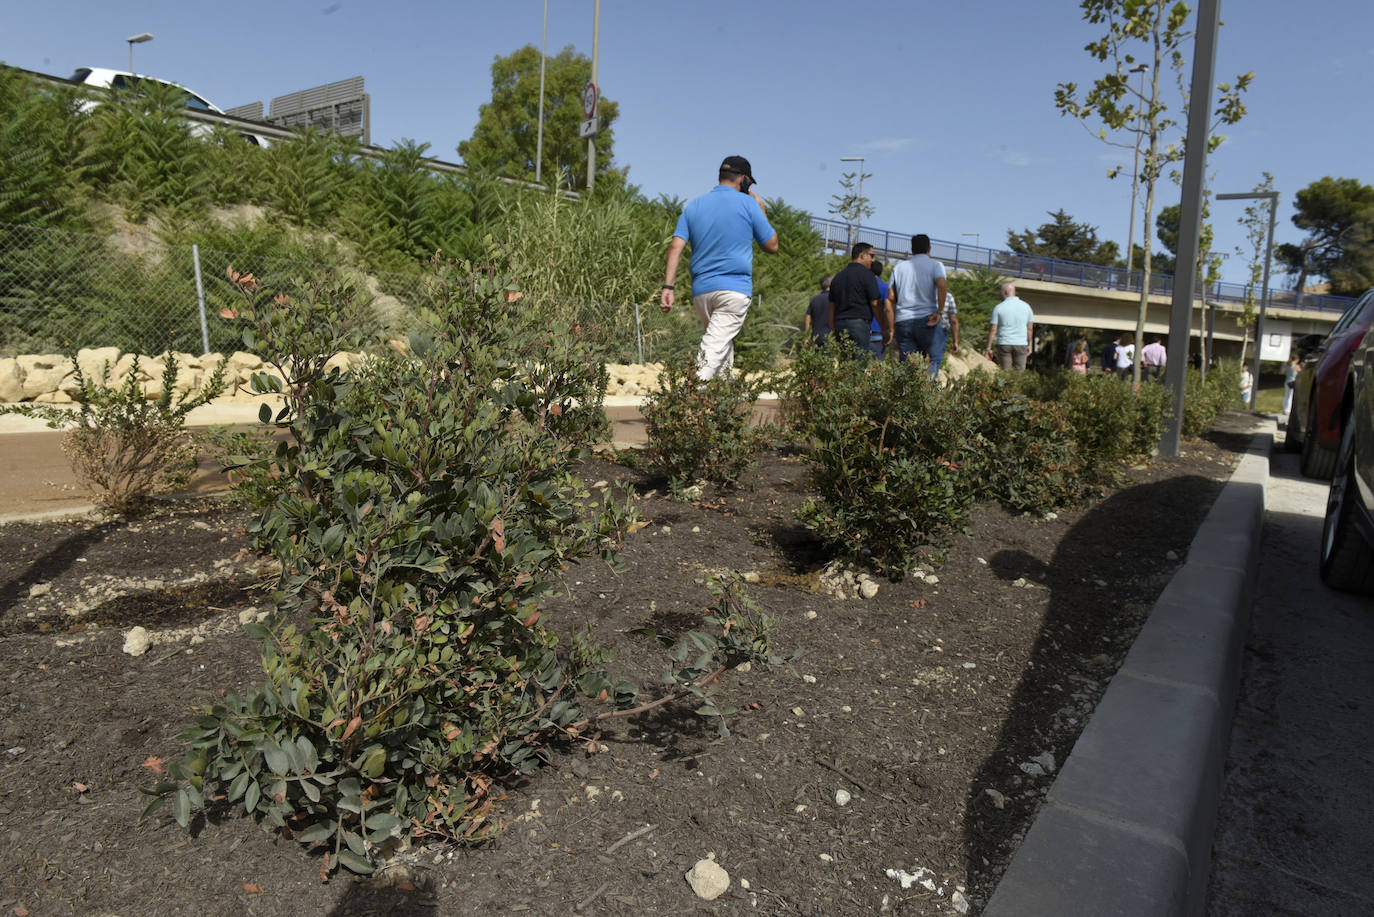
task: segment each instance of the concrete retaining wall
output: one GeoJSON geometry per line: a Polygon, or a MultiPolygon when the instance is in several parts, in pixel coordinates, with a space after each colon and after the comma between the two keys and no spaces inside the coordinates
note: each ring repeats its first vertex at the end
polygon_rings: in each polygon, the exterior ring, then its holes
{"type": "Polygon", "coordinates": [[[1165,589],[1050,790],[1046,802],[983,913],[985,917],[1061,917],[1076,914],[1098,917],[1170,917],[1203,913],[1210,872],[1210,855],[1259,554],[1272,435],[1259,435],[1197,531],[1184,565],[1165,589]]]}

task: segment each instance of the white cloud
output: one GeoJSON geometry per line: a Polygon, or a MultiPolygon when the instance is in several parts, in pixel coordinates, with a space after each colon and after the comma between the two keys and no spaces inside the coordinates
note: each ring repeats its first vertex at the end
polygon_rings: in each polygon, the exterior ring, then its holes
{"type": "Polygon", "coordinates": [[[869,141],[859,145],[859,149],[868,152],[898,152],[910,149],[915,141],[912,137],[898,137],[894,138],[886,138],[869,141]]]}

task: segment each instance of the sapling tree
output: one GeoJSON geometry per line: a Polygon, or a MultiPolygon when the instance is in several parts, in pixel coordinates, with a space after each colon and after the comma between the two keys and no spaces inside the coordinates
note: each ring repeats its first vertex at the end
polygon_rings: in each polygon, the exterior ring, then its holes
{"type": "MultiPolygon", "coordinates": [[[[1246,245],[1236,247],[1236,253],[1247,259],[1248,280],[1242,315],[1236,317],[1237,324],[1243,328],[1242,348],[1240,361],[1243,366],[1246,361],[1246,350],[1250,340],[1249,329],[1255,321],[1257,300],[1256,293],[1264,273],[1264,262],[1268,239],[1269,214],[1270,204],[1267,200],[1254,200],[1246,207],[1243,215],[1237,221],[1245,230],[1246,245]]],[[[1273,176],[1265,170],[1262,180],[1252,189],[1256,193],[1273,192],[1273,176]]]]}
{"type": "MultiPolygon", "coordinates": [[[[1097,61],[1109,64],[1111,69],[1093,82],[1092,87],[1080,97],[1078,83],[1061,82],[1055,92],[1055,104],[1062,114],[1072,116],[1088,127],[1089,121],[1102,123],[1094,135],[1110,146],[1132,151],[1143,142],[1138,179],[1145,188],[1142,279],[1135,340],[1143,339],[1150,287],[1151,267],[1151,237],[1157,186],[1171,164],[1183,160],[1184,140],[1178,121],[1164,97],[1164,67],[1173,72],[1184,97],[1177,103],[1177,111],[1187,112],[1187,90],[1184,49],[1194,34],[1191,8],[1181,0],[1082,0],[1083,17],[1091,24],[1106,26],[1106,34],[1084,47],[1097,61]],[[1140,62],[1149,65],[1149,79],[1144,92],[1130,85],[1128,70],[1140,62]]],[[[1225,138],[1215,133],[1216,127],[1237,123],[1246,112],[1242,97],[1253,77],[1253,72],[1239,75],[1233,83],[1219,83],[1212,131],[1208,138],[1209,152],[1221,144],[1225,138]]],[[[1136,349],[1133,364],[1133,380],[1140,382],[1140,348],[1136,349]]],[[[1109,178],[1121,174],[1122,165],[1108,171],[1109,178]]]]}

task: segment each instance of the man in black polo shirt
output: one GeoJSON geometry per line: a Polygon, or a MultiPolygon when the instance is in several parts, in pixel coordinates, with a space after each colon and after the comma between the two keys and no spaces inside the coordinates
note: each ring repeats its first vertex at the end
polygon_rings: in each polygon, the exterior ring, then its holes
{"type": "Polygon", "coordinates": [[[846,337],[853,341],[863,356],[871,353],[868,348],[871,321],[876,317],[881,325],[884,344],[890,344],[892,339],[892,325],[885,308],[879,308],[880,292],[877,280],[870,268],[874,258],[871,244],[860,242],[853,246],[850,263],[833,278],[829,293],[832,334],[838,338],[846,337]]]}

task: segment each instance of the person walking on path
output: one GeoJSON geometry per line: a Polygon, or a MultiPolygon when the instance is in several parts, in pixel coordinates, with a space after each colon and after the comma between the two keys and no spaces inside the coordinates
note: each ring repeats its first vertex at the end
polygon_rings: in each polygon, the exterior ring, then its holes
{"type": "Polygon", "coordinates": [[[665,314],[674,306],[675,279],[679,262],[688,243],[693,247],[690,261],[693,306],[704,329],[697,360],[698,377],[705,381],[721,373],[729,374],[733,366],[734,341],[744,322],[752,296],[753,246],[755,241],[766,254],[779,252],[778,235],[768,221],[764,201],[751,189],[755,182],[749,160],[739,156],[728,156],[720,165],[717,187],[689,202],[684,208],[669,246],[660,303],[665,314]]]}
{"type": "Polygon", "coordinates": [[[887,301],[894,313],[893,336],[902,361],[915,352],[930,357],[934,334],[943,316],[943,307],[947,291],[946,271],[943,264],[930,256],[931,241],[927,234],[916,234],[911,239],[912,256],[894,267],[887,301]]]}
{"type": "Polygon", "coordinates": [[[1117,344],[1116,340],[1110,339],[1106,344],[1103,350],[1101,361],[1101,366],[1102,372],[1110,374],[1115,373],[1116,367],[1116,356],[1117,344]]]}
{"type": "Polygon", "coordinates": [[[1128,332],[1118,338],[1115,354],[1115,372],[1120,378],[1125,379],[1131,375],[1133,363],[1135,345],[1133,333],[1128,332]]]}
{"type": "Polygon", "coordinates": [[[1019,371],[1025,371],[1031,343],[1034,337],[1034,316],[1031,307],[1016,295],[1016,286],[1008,281],[1001,286],[1002,301],[992,310],[985,356],[990,360],[995,359],[1002,370],[1014,368],[1019,371]]]}
{"type": "Polygon", "coordinates": [[[807,336],[809,341],[818,342],[831,333],[830,316],[829,289],[833,280],[833,275],[827,274],[820,278],[820,292],[810,300],[802,329],[807,336]]]}
{"type": "Polygon", "coordinates": [[[879,317],[885,342],[891,342],[891,331],[886,326],[886,310],[879,307],[879,286],[870,266],[873,260],[872,245],[861,242],[853,246],[850,263],[834,277],[829,291],[831,326],[836,339],[849,338],[864,355],[871,353],[869,347],[870,325],[875,317],[879,317]]]}
{"type": "Polygon", "coordinates": [[[882,279],[884,263],[875,259],[869,268],[877,279],[880,294],[879,302],[870,326],[869,349],[877,359],[881,359],[885,356],[886,348],[885,334],[883,328],[891,325],[890,320],[884,321],[880,319],[879,314],[888,309],[889,284],[882,279]]]}
{"type": "Polygon", "coordinates": [[[1087,375],[1090,358],[1087,347],[1087,341],[1085,336],[1081,336],[1075,344],[1071,353],[1069,367],[1071,371],[1081,375],[1087,375]]]}
{"type": "Polygon", "coordinates": [[[960,345],[959,323],[957,316],[957,305],[951,292],[945,294],[943,317],[937,326],[932,341],[930,356],[929,377],[932,382],[936,381],[949,341],[953,341],[953,350],[957,355],[960,345]]]}
{"type": "Polygon", "coordinates": [[[1156,380],[1162,375],[1167,359],[1167,352],[1158,336],[1153,336],[1141,352],[1142,374],[1146,380],[1156,380]]]}
{"type": "Polygon", "coordinates": [[[1300,370],[1300,360],[1297,354],[1293,354],[1285,367],[1285,385],[1282,406],[1282,413],[1285,417],[1291,413],[1296,385],[1297,376],[1300,370]]]}

